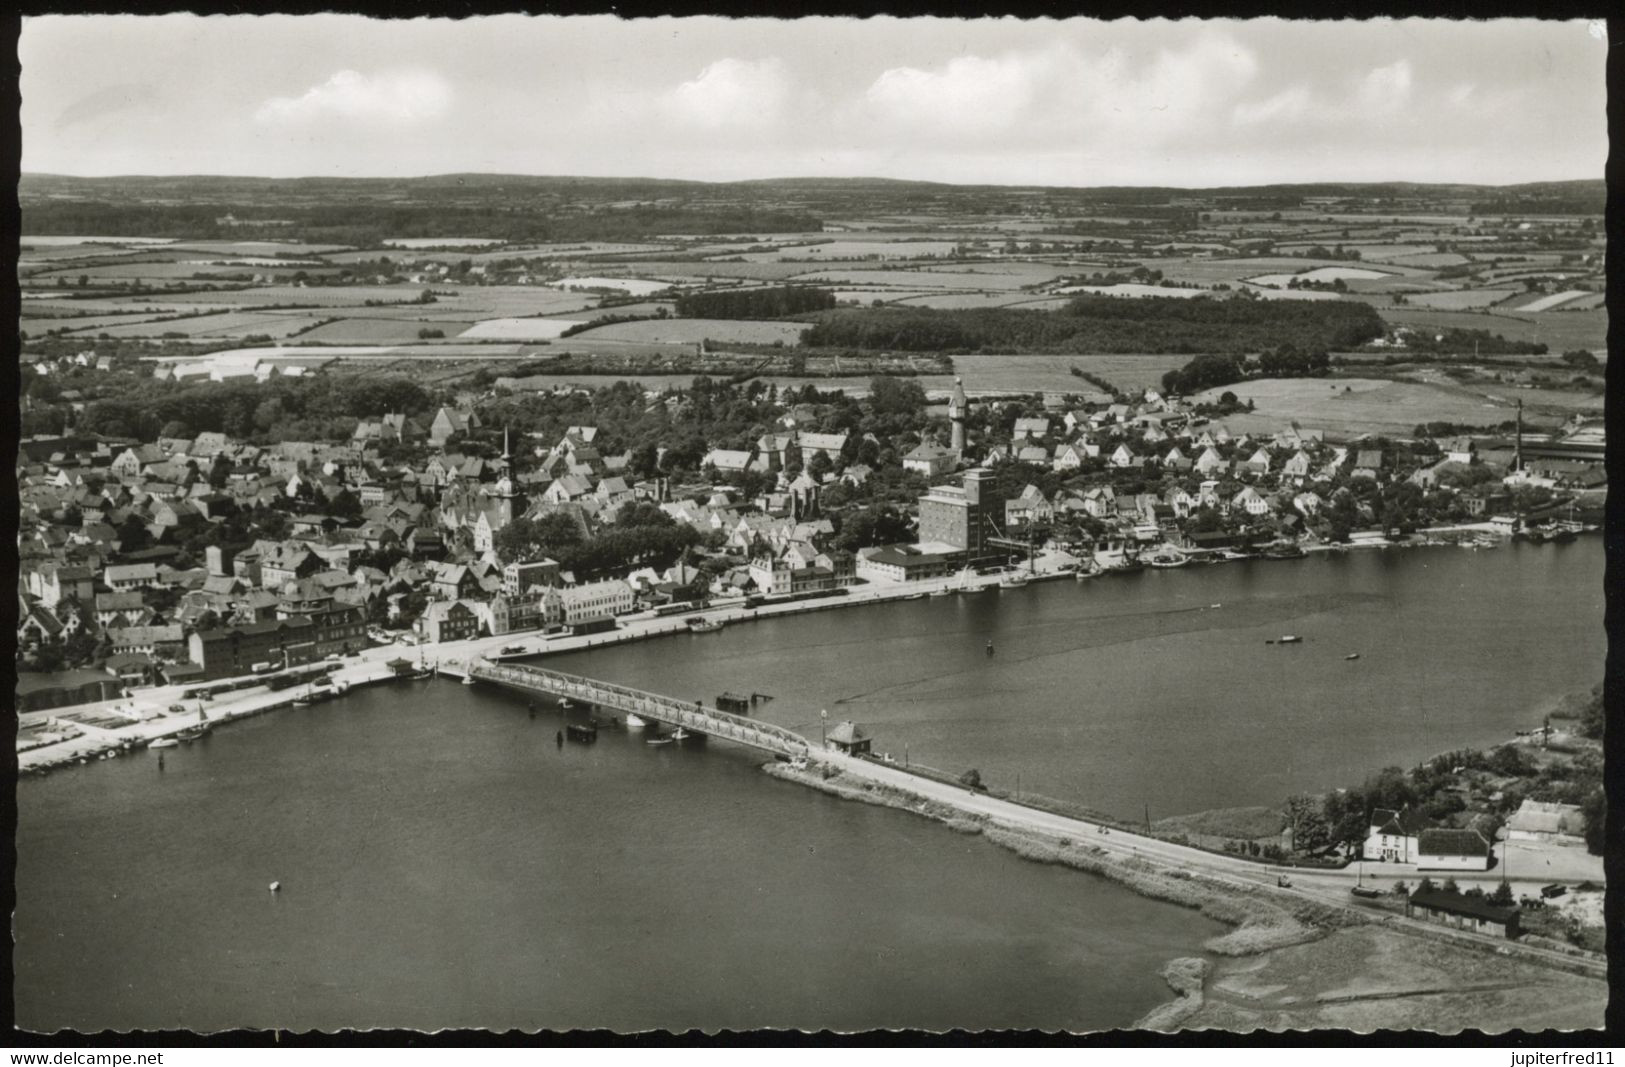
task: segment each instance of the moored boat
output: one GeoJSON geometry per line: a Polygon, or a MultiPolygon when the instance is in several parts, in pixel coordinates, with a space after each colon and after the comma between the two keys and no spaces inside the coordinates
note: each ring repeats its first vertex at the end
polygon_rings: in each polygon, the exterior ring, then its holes
{"type": "Polygon", "coordinates": [[[598,732],[596,724],[567,724],[565,730],[567,739],[573,741],[584,743],[591,743],[596,741],[598,732]]]}
{"type": "Polygon", "coordinates": [[[625,724],[628,729],[642,729],[647,726],[647,722],[641,717],[633,713],[628,712],[625,717],[625,724]]]}
{"type": "Polygon", "coordinates": [[[1028,584],[1028,580],[1026,576],[1017,571],[1006,574],[1001,578],[998,584],[1000,589],[1012,589],[1021,588],[1028,584]]]}
{"type": "Polygon", "coordinates": [[[191,741],[204,737],[208,731],[208,727],[199,725],[187,728],[177,732],[174,736],[180,741],[191,741]]]}
{"type": "Polygon", "coordinates": [[[719,631],[724,628],[725,622],[719,618],[708,619],[700,617],[693,617],[688,620],[688,627],[691,633],[710,633],[719,631]]]}
{"type": "Polygon", "coordinates": [[[1277,639],[1277,643],[1283,645],[1301,643],[1302,637],[1295,635],[1283,635],[1277,639]]]}
{"type": "Polygon", "coordinates": [[[150,742],[147,747],[151,749],[160,749],[178,747],[179,742],[174,737],[163,737],[150,742]]]}

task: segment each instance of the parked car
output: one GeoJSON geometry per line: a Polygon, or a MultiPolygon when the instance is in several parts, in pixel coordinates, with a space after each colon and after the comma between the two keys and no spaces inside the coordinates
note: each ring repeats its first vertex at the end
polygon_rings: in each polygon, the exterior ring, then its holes
{"type": "Polygon", "coordinates": [[[1567,890],[1566,886],[1561,884],[1550,884],[1543,887],[1540,891],[1542,897],[1548,899],[1554,899],[1562,896],[1566,894],[1567,890]]]}

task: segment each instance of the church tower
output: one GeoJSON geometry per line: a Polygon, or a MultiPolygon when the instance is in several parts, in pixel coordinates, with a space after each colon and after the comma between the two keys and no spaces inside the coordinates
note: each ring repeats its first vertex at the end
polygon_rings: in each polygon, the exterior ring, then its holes
{"type": "Polygon", "coordinates": [[[954,450],[962,454],[965,448],[965,419],[968,402],[962,386],[962,378],[956,377],[953,392],[948,403],[948,416],[952,425],[950,447],[954,450]]]}
{"type": "Polygon", "coordinates": [[[498,529],[512,522],[514,517],[515,501],[518,495],[513,479],[512,458],[509,437],[509,431],[505,426],[504,433],[504,450],[498,465],[498,476],[490,495],[495,505],[495,512],[493,517],[499,521],[498,529]]]}

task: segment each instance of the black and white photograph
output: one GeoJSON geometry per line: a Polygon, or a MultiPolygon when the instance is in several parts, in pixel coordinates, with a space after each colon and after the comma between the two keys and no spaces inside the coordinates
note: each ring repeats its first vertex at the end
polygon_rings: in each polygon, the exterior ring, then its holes
{"type": "Polygon", "coordinates": [[[1566,1035],[1603,1028],[1608,1010],[1604,774],[1608,63],[1611,26],[1599,18],[1215,19],[243,15],[27,14],[20,29],[13,1040],[47,1044],[53,1035],[412,1034],[1106,1034],[1153,1043],[1292,1035],[1566,1035]]]}

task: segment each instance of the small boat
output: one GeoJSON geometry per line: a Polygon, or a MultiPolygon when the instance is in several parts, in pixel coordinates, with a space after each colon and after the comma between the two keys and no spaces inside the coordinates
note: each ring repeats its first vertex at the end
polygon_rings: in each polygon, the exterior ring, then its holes
{"type": "Polygon", "coordinates": [[[462,680],[462,684],[466,686],[470,686],[474,685],[476,681],[472,674],[466,674],[462,680]]]}
{"type": "Polygon", "coordinates": [[[1354,661],[1360,659],[1361,654],[1357,652],[1348,654],[1343,658],[1347,661],[1354,661]]]}
{"type": "Polygon", "coordinates": [[[941,588],[932,591],[928,594],[930,598],[938,598],[950,596],[952,591],[947,588],[941,588]]]}
{"type": "Polygon", "coordinates": [[[565,698],[560,698],[558,703],[561,710],[568,710],[575,707],[577,705],[566,696],[565,698]]]}
{"type": "Polygon", "coordinates": [[[647,722],[641,717],[632,713],[627,713],[625,719],[625,724],[628,729],[642,729],[647,726],[647,722]]]}
{"type": "Polygon", "coordinates": [[[430,669],[422,669],[413,673],[410,678],[415,681],[427,680],[434,677],[434,671],[430,669]]]}
{"type": "Polygon", "coordinates": [[[710,633],[722,630],[726,624],[720,619],[705,619],[690,619],[688,625],[691,633],[710,633]]]}
{"type": "Polygon", "coordinates": [[[645,740],[648,745],[666,745],[672,743],[673,738],[669,736],[656,736],[645,740]]]}
{"type": "Polygon", "coordinates": [[[905,600],[915,600],[927,598],[926,592],[917,592],[901,598],[905,600]]]}
{"type": "Polygon", "coordinates": [[[167,748],[178,747],[179,742],[174,737],[164,737],[152,741],[147,747],[151,749],[163,749],[167,748]]]}
{"type": "Polygon", "coordinates": [[[268,887],[270,892],[274,894],[280,891],[281,887],[279,881],[272,881],[268,887]]]}
{"type": "Polygon", "coordinates": [[[207,733],[207,727],[201,726],[194,726],[179,731],[174,735],[177,740],[189,742],[201,738],[207,733]]]}
{"type": "Polygon", "coordinates": [[[995,654],[995,649],[993,641],[989,640],[986,645],[985,652],[986,656],[990,657],[995,654]]]}
{"type": "Polygon", "coordinates": [[[565,730],[567,739],[573,741],[584,743],[591,743],[596,741],[598,732],[596,724],[567,724],[565,730]]]}
{"type": "Polygon", "coordinates": [[[1222,603],[1214,603],[1208,606],[1211,609],[1218,609],[1222,607],[1222,603]]]}
{"type": "Polygon", "coordinates": [[[674,742],[679,742],[687,740],[692,736],[681,727],[677,727],[672,733],[668,739],[674,742]]]}
{"type": "Polygon", "coordinates": [[[1028,579],[1023,575],[1018,572],[1012,572],[1001,578],[998,584],[1000,589],[1012,589],[1021,588],[1028,584],[1028,579]]]}
{"type": "Polygon", "coordinates": [[[1283,645],[1301,643],[1302,638],[1296,635],[1283,635],[1278,639],[1278,643],[1283,645]]]}

